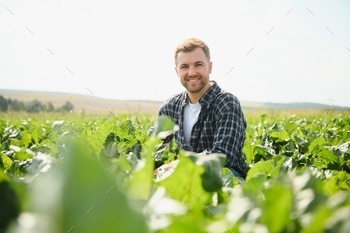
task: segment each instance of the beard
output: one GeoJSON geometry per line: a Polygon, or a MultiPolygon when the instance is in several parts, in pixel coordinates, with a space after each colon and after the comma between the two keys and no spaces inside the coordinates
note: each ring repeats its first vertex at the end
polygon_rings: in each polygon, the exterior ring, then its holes
{"type": "Polygon", "coordinates": [[[197,93],[202,91],[208,83],[208,79],[203,78],[205,77],[199,76],[195,76],[197,77],[186,77],[183,81],[182,79],[182,84],[186,89],[188,92],[193,93],[197,93]]]}

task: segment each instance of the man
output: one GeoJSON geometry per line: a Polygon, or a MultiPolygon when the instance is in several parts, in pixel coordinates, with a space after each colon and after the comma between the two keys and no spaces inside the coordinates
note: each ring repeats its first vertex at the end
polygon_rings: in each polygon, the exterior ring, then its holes
{"type": "Polygon", "coordinates": [[[209,47],[202,41],[196,38],[190,38],[177,45],[175,52],[175,70],[182,85],[185,87],[186,91],[168,99],[161,107],[159,111],[159,115],[167,115],[179,126],[179,130],[174,135],[178,147],[185,150],[203,154],[218,153],[226,154],[227,158],[226,166],[236,175],[244,178],[246,166],[245,160],[242,150],[245,138],[246,122],[239,100],[233,94],[226,92],[220,88],[216,81],[210,79],[210,75],[212,71],[212,65],[209,47]]]}

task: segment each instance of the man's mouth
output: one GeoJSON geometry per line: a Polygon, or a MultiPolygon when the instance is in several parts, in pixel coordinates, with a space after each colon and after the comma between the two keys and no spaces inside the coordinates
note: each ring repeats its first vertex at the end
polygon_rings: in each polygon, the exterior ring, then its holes
{"type": "Polygon", "coordinates": [[[194,82],[199,80],[199,78],[187,78],[186,81],[189,82],[194,82]]]}

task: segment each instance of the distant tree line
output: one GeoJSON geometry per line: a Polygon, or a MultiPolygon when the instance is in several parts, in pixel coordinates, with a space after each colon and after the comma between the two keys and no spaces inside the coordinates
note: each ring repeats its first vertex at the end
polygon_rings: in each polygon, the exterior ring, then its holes
{"type": "Polygon", "coordinates": [[[68,112],[73,111],[74,107],[72,103],[68,101],[61,106],[56,109],[52,103],[53,102],[43,103],[38,100],[33,100],[29,102],[26,103],[22,101],[19,101],[15,99],[7,99],[0,95],[0,112],[15,111],[23,111],[32,113],[43,112],[68,112]]]}

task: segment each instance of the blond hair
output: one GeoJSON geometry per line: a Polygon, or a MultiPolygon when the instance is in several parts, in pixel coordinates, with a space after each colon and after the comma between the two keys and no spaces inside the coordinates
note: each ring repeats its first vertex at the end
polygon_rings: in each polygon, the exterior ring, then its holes
{"type": "Polygon", "coordinates": [[[179,52],[190,52],[196,49],[197,48],[201,48],[209,62],[210,60],[210,50],[206,43],[203,41],[199,39],[195,38],[189,38],[187,39],[181,43],[176,47],[174,57],[176,63],[177,56],[179,52]]]}

